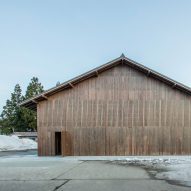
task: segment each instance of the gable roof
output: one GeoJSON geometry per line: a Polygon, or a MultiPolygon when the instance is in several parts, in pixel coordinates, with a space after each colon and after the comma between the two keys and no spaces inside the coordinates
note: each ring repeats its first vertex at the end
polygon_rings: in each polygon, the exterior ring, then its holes
{"type": "Polygon", "coordinates": [[[177,89],[189,95],[191,95],[191,88],[182,84],[178,82],[147,67],[143,66],[143,65],[132,60],[126,57],[125,57],[123,53],[121,56],[113,60],[91,70],[85,73],[65,82],[42,93],[21,103],[20,106],[21,106],[34,110],[36,110],[38,102],[49,99],[48,98],[48,97],[56,93],[75,86],[77,84],[83,81],[92,77],[98,76],[98,74],[103,72],[111,68],[120,64],[125,64],[135,69],[144,73],[148,76],[155,78],[165,83],[175,89],[177,89]]]}

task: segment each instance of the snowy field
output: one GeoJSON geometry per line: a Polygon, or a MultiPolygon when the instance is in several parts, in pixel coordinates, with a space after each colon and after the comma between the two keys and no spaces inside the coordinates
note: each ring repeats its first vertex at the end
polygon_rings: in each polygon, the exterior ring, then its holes
{"type": "Polygon", "coordinates": [[[37,143],[34,141],[30,139],[25,138],[21,139],[20,139],[16,136],[15,135],[13,136],[0,135],[0,151],[9,151],[18,150],[22,150],[37,149],[37,143]]]}

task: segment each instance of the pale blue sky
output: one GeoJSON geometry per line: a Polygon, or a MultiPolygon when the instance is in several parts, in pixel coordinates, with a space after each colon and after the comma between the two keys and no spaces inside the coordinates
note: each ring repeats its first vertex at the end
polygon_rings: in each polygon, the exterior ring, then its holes
{"type": "Polygon", "coordinates": [[[54,0],[50,1],[46,0],[21,0],[0,0],[0,72],[0,111],[13,90],[15,84],[19,83],[24,91],[31,78],[34,76],[38,77],[46,89],[50,88],[55,85],[57,81],[63,82],[67,80],[115,58],[121,55],[122,51],[128,57],[191,87],[191,1],[189,0],[131,0],[112,0],[82,0],[78,1],[70,0],[54,0]]]}

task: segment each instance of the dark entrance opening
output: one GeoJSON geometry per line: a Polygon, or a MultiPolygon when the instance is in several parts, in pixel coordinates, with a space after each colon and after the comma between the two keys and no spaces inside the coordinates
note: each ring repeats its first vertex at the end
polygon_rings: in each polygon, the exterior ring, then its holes
{"type": "Polygon", "coordinates": [[[55,155],[61,155],[61,149],[62,151],[61,142],[62,144],[61,139],[61,132],[55,132],[55,155]]]}

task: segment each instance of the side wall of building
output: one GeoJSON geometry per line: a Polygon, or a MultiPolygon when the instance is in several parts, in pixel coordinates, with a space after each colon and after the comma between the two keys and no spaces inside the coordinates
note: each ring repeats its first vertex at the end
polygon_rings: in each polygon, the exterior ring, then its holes
{"type": "Polygon", "coordinates": [[[171,87],[156,79],[151,78],[136,70],[124,65],[120,65],[102,73],[97,77],[91,78],[74,86],[73,88],[58,93],[39,103],[37,108],[38,116],[38,133],[39,155],[55,155],[55,132],[62,132],[62,155],[143,155],[182,154],[191,154],[191,97],[171,87]]]}

